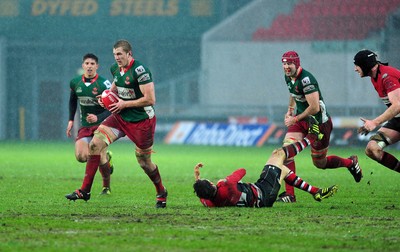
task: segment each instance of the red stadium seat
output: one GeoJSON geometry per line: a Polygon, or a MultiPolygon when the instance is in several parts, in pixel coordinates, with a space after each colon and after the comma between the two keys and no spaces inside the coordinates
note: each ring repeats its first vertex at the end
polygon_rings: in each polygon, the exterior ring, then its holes
{"type": "Polygon", "coordinates": [[[371,32],[377,31],[385,26],[386,18],[390,13],[398,9],[400,5],[400,0],[315,0],[306,2],[300,1],[293,9],[292,13],[285,15],[278,15],[269,27],[258,28],[253,34],[253,40],[339,40],[349,40],[364,39],[368,37],[371,32]]]}

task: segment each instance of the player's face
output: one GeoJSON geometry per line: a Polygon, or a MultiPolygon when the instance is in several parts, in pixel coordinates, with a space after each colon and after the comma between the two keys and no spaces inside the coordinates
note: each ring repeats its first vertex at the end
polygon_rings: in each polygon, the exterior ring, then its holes
{"type": "Polygon", "coordinates": [[[119,67],[126,67],[129,65],[131,57],[130,56],[131,54],[126,52],[121,48],[123,47],[117,47],[119,48],[114,48],[113,51],[114,58],[116,62],[119,67]]]}
{"type": "Polygon", "coordinates": [[[356,73],[357,72],[360,76],[361,77],[365,77],[365,76],[362,70],[359,66],[355,65],[355,69],[354,67],[356,73]]]}
{"type": "Polygon", "coordinates": [[[88,58],[87,59],[86,58],[82,64],[82,69],[83,67],[85,77],[86,77],[90,78],[95,76],[97,73],[98,65],[94,59],[88,58]]]}
{"type": "Polygon", "coordinates": [[[291,62],[283,62],[283,69],[286,76],[290,77],[294,77],[296,76],[296,72],[297,70],[295,64],[291,62]]]}

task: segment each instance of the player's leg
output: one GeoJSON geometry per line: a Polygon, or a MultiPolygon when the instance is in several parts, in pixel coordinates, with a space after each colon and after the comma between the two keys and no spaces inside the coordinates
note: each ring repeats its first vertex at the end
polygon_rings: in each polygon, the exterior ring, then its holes
{"type": "Polygon", "coordinates": [[[168,194],[166,187],[163,185],[161,176],[157,165],[153,163],[151,159],[152,147],[145,149],[141,149],[137,147],[136,150],[136,157],[139,164],[149,178],[153,183],[156,189],[156,207],[159,208],[165,208],[166,206],[166,202],[168,194]]]}
{"type": "MultiPolygon", "coordinates": [[[[278,196],[277,201],[278,202],[282,202],[289,203],[296,202],[295,196],[294,187],[286,183],[285,184],[285,191],[278,196]]],[[[289,146],[302,140],[304,136],[303,135],[302,133],[298,132],[288,132],[285,136],[285,138],[283,142],[283,147],[289,146]]],[[[287,158],[284,162],[285,166],[286,166],[291,170],[294,172],[296,171],[296,167],[294,159],[294,155],[291,157],[287,158]]]]}
{"type": "Polygon", "coordinates": [[[107,148],[103,148],[100,155],[100,160],[99,171],[102,176],[103,186],[102,190],[100,194],[103,195],[107,195],[111,194],[110,179],[111,181],[111,165],[108,156],[108,152],[107,148]]]}
{"type": "Polygon", "coordinates": [[[285,156],[282,150],[283,149],[279,149],[274,151],[270,158],[267,162],[262,171],[259,178],[255,184],[261,192],[259,192],[257,201],[255,204],[256,207],[272,207],[278,196],[279,191],[281,186],[282,178],[282,172],[280,168],[276,164],[282,164],[283,160],[285,156]],[[279,154],[283,158],[280,160],[279,154]]]}
{"type": "Polygon", "coordinates": [[[77,161],[83,163],[85,163],[87,160],[89,153],[89,148],[88,148],[91,138],[84,137],[77,140],[76,139],[75,146],[75,156],[77,161]]]}
{"type": "Polygon", "coordinates": [[[286,159],[288,159],[292,158],[298,154],[302,151],[308,146],[312,144],[316,141],[322,140],[323,136],[324,135],[320,132],[319,125],[318,121],[312,116],[309,117],[308,133],[304,138],[296,142],[286,145],[282,148],[284,151],[286,155],[286,159]]]}
{"type": "Polygon", "coordinates": [[[400,139],[400,134],[398,131],[384,127],[381,127],[375,135],[371,136],[366,148],[365,152],[367,156],[388,168],[395,171],[400,172],[400,163],[398,159],[391,154],[383,150],[385,147],[394,143],[398,142],[400,139]]]}
{"type": "Polygon", "coordinates": [[[75,156],[77,160],[78,161],[83,163],[88,161],[87,160],[89,155],[89,149],[88,147],[93,135],[94,130],[98,127],[81,127],[78,131],[78,133],[75,142],[75,156]]]}
{"type": "Polygon", "coordinates": [[[362,177],[362,171],[359,165],[357,156],[351,156],[348,158],[344,158],[334,155],[327,156],[329,145],[330,140],[330,136],[333,126],[330,118],[327,122],[320,125],[320,131],[324,134],[323,138],[319,141],[314,142],[311,146],[311,153],[313,164],[318,168],[322,169],[326,169],[347,168],[351,174],[354,178],[356,182],[360,181],[362,177]]]}
{"type": "Polygon", "coordinates": [[[95,132],[93,137],[89,144],[89,154],[86,166],[84,179],[81,188],[77,190],[72,193],[65,196],[67,199],[71,200],[82,199],[86,201],[90,199],[90,195],[91,189],[95,175],[100,164],[100,160],[102,151],[107,148],[107,146],[117,139],[117,135],[115,135],[113,129],[109,127],[101,124],[95,132]]]}
{"type": "Polygon", "coordinates": [[[156,190],[156,208],[165,208],[166,206],[167,195],[168,195],[166,187],[163,185],[161,176],[157,165],[152,162],[151,155],[153,152],[153,148],[154,136],[156,123],[156,119],[155,117],[134,123],[126,123],[125,127],[129,129],[126,132],[127,136],[136,144],[136,148],[135,152],[137,160],[141,168],[142,168],[154,185],[156,190]]]}
{"type": "Polygon", "coordinates": [[[335,185],[332,186],[327,188],[320,188],[313,186],[296,175],[293,171],[289,170],[286,166],[282,165],[281,167],[283,179],[286,183],[311,194],[316,201],[320,201],[333,195],[337,190],[337,186],[335,185]]]}

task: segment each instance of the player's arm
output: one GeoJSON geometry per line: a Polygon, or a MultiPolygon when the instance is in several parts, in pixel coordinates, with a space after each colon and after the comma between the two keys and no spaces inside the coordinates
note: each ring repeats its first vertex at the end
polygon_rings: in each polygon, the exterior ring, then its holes
{"type": "Polygon", "coordinates": [[[385,111],[385,112],[373,120],[374,121],[379,125],[393,118],[400,113],[400,88],[398,88],[388,93],[388,97],[391,104],[385,111]]]}
{"type": "Polygon", "coordinates": [[[289,98],[288,110],[285,116],[285,118],[290,117],[288,116],[293,116],[295,115],[294,112],[296,105],[294,98],[291,95],[289,98]]]}
{"type": "Polygon", "coordinates": [[[111,112],[106,109],[103,111],[103,112],[97,115],[97,121],[100,122],[101,122],[106,118],[111,115],[111,112]]]}
{"type": "Polygon", "coordinates": [[[309,105],[301,114],[297,115],[297,118],[299,121],[307,118],[311,115],[314,115],[320,111],[320,102],[319,104],[320,97],[318,91],[316,91],[309,94],[306,94],[305,97],[309,105]]]}
{"type": "Polygon", "coordinates": [[[235,171],[230,175],[225,178],[226,181],[230,183],[235,183],[241,180],[246,174],[246,170],[244,168],[240,168],[235,171]]]}
{"type": "Polygon", "coordinates": [[[156,100],[155,97],[155,91],[154,84],[155,83],[151,82],[149,83],[143,84],[139,86],[140,89],[143,95],[143,97],[141,97],[135,100],[122,100],[122,99],[117,103],[111,105],[111,107],[110,111],[113,113],[118,113],[124,109],[126,108],[135,107],[141,107],[152,106],[154,105],[156,100]]]}
{"type": "Polygon", "coordinates": [[[69,137],[71,136],[71,132],[73,125],[75,115],[77,108],[77,104],[78,98],[76,94],[73,90],[70,91],[69,108],[69,118],[67,127],[66,132],[67,137],[69,137]]]}
{"type": "Polygon", "coordinates": [[[215,205],[212,201],[205,199],[200,199],[200,202],[206,207],[211,207],[209,208],[214,207],[215,207],[215,205]]]}
{"type": "Polygon", "coordinates": [[[202,163],[198,163],[194,168],[194,173],[195,181],[199,180],[200,178],[200,173],[199,169],[204,166],[203,165],[202,163]]]}
{"type": "Polygon", "coordinates": [[[380,125],[385,122],[395,117],[396,115],[400,114],[400,88],[398,88],[393,90],[388,93],[388,98],[391,104],[383,113],[374,119],[370,120],[363,118],[360,119],[364,122],[364,126],[359,129],[359,133],[364,134],[366,134],[374,130],[380,125]],[[365,132],[362,131],[365,130],[365,132]]]}

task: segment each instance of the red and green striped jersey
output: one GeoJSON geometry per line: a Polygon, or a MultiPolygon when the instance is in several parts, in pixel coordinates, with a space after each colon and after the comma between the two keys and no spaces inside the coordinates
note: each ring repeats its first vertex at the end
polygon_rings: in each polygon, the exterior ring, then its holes
{"type": "MultiPolygon", "coordinates": [[[[153,82],[152,77],[150,70],[138,61],[134,59],[131,63],[125,71],[126,72],[121,72],[119,67],[115,62],[110,69],[113,76],[113,79],[118,91],[118,95],[121,99],[126,100],[135,100],[144,97],[140,89],[140,85],[147,84],[153,82]]],[[[121,111],[120,114],[123,119],[128,122],[135,122],[154,117],[155,112],[153,106],[147,106],[145,107],[133,107],[127,108],[121,111]]]]}

